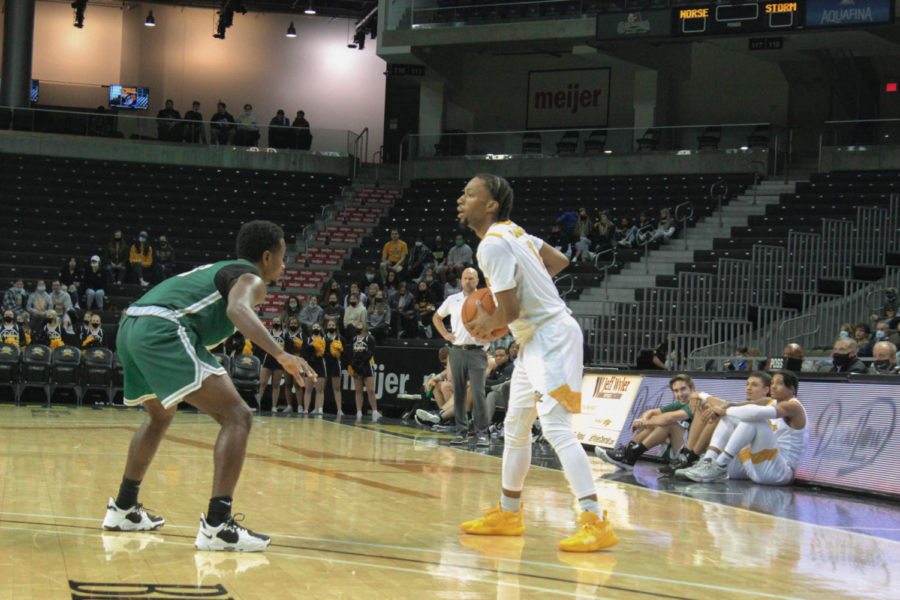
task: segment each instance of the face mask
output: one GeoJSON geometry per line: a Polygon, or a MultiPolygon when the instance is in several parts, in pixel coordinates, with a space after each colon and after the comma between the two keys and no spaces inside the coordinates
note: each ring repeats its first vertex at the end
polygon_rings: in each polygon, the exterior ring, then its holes
{"type": "Polygon", "coordinates": [[[434,278],[430,276],[426,276],[425,279],[426,282],[430,283],[434,281],[434,278]]]}
{"type": "Polygon", "coordinates": [[[289,304],[290,308],[297,308],[298,306],[299,305],[295,302],[293,302],[289,304]]]}
{"type": "Polygon", "coordinates": [[[147,237],[141,236],[139,238],[139,242],[141,243],[145,243],[147,241],[146,238],[147,237]]]}
{"type": "Polygon", "coordinates": [[[423,245],[421,241],[416,241],[415,244],[416,247],[421,247],[423,245]]]}
{"type": "Polygon", "coordinates": [[[873,361],[873,365],[877,371],[887,371],[891,369],[891,365],[889,360],[880,360],[876,361],[873,361]]]}
{"type": "Polygon", "coordinates": [[[121,241],[121,236],[116,236],[115,235],[114,240],[118,242],[119,241],[121,241]]]}
{"type": "Polygon", "coordinates": [[[455,244],[457,247],[461,247],[462,246],[464,242],[461,240],[457,240],[455,243],[455,244]]]}
{"type": "Polygon", "coordinates": [[[12,323],[14,320],[14,318],[12,317],[4,317],[4,321],[7,323],[12,323]]]}
{"type": "Polygon", "coordinates": [[[297,326],[291,326],[289,327],[290,331],[294,332],[298,330],[300,328],[297,326]]]}
{"type": "Polygon", "coordinates": [[[281,328],[281,324],[279,323],[273,323],[273,329],[279,329],[281,328]]]}
{"type": "Polygon", "coordinates": [[[374,274],[367,273],[366,275],[365,273],[365,277],[367,281],[372,281],[374,278],[374,274]]]}
{"type": "Polygon", "coordinates": [[[349,304],[354,307],[358,305],[358,301],[350,301],[349,304]]]}
{"type": "Polygon", "coordinates": [[[846,367],[851,363],[852,359],[848,353],[834,353],[832,359],[833,357],[833,364],[839,367],[846,367]]]}
{"type": "Polygon", "coordinates": [[[93,323],[91,324],[92,328],[96,329],[100,327],[100,323],[93,323]]]}
{"type": "Polygon", "coordinates": [[[877,330],[875,333],[875,338],[879,340],[883,339],[885,336],[885,332],[882,330],[877,330]]]}
{"type": "Polygon", "coordinates": [[[783,368],[790,371],[799,372],[801,371],[803,359],[795,357],[783,357],[783,368]]]}
{"type": "Polygon", "coordinates": [[[42,292],[44,292],[46,289],[46,287],[44,286],[37,286],[37,291],[42,292]]]}
{"type": "Polygon", "coordinates": [[[376,303],[383,303],[384,301],[384,299],[382,298],[376,298],[376,303]]]}
{"type": "Polygon", "coordinates": [[[316,328],[312,330],[313,335],[316,336],[321,335],[321,329],[316,328]]]}
{"type": "Polygon", "coordinates": [[[90,326],[90,321],[84,321],[83,323],[85,327],[90,326]]]}
{"type": "Polygon", "coordinates": [[[840,331],[839,333],[839,337],[844,338],[849,337],[849,332],[845,331],[840,331]]]}
{"type": "Polygon", "coordinates": [[[333,307],[337,305],[337,302],[335,301],[331,301],[330,300],[329,305],[333,307]]]}
{"type": "Polygon", "coordinates": [[[328,333],[331,334],[335,333],[336,329],[331,327],[327,329],[328,333]]]}

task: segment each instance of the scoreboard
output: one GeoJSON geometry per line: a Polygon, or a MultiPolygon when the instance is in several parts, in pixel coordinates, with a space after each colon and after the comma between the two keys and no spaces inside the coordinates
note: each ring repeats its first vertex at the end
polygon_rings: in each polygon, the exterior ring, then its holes
{"type": "Polygon", "coordinates": [[[804,8],[801,0],[791,2],[774,1],[768,2],[744,2],[740,3],[681,7],[673,9],[673,36],[681,36],[720,35],[787,31],[802,28],[804,24],[803,20],[804,8]]]}

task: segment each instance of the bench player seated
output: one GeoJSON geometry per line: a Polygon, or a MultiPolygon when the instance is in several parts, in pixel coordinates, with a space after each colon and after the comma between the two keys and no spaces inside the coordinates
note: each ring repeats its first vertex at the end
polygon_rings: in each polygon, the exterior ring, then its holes
{"type": "Polygon", "coordinates": [[[684,443],[686,433],[690,427],[694,414],[689,399],[696,389],[693,381],[688,375],[680,374],[671,379],[669,385],[674,397],[674,402],[661,407],[648,410],[632,422],[632,430],[637,432],[627,446],[605,450],[595,446],[595,454],[604,461],[630,471],[640,456],[651,448],[668,440],[672,449],[680,454],[683,449],[687,453],[684,443]]]}
{"type": "Polygon", "coordinates": [[[787,485],[793,481],[809,443],[809,433],[806,412],[796,396],[799,384],[796,375],[789,371],[777,371],[771,376],[762,372],[753,373],[747,380],[746,390],[747,402],[731,403],[699,393],[705,409],[719,415],[720,419],[709,448],[703,459],[684,473],[689,479],[699,482],[721,481],[729,478],[750,480],[763,485],[787,485]]]}

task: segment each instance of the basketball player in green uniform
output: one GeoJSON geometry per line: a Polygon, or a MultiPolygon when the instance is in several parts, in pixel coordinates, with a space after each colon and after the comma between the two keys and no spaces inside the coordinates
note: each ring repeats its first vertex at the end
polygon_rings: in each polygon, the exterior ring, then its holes
{"type": "Polygon", "coordinates": [[[238,233],[236,247],[238,259],[201,266],[160,283],[127,309],[119,327],[117,347],[124,370],[124,395],[127,406],[143,405],[149,416],[131,440],[124,475],[116,500],[110,498],[103,528],[114,531],[149,531],[163,526],[163,518],[147,513],[137,499],[140,484],[181,401],[185,401],[213,417],[221,427],[215,447],[212,496],[207,514],[203,515],[195,544],[198,550],[262,551],[269,545],[270,537],[252,532],[236,523],[231,514],[232,495],[242,469],[253,416],[219,362],[207,351],[238,330],[272,357],[297,381],[305,374],[315,380],[315,373],[303,359],[286,352],[275,343],[253,309],[265,300],[268,285],[280,279],[284,269],[285,242],[282,228],[265,220],[245,223],[238,233]]]}

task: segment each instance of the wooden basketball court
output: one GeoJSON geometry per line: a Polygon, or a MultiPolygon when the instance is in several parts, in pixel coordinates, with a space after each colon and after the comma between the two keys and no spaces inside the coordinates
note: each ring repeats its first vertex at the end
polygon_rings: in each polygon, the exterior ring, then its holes
{"type": "Polygon", "coordinates": [[[521,539],[463,536],[457,526],[497,501],[500,479],[499,457],[448,447],[446,437],[393,422],[338,424],[329,419],[258,417],[251,438],[248,458],[235,498],[235,511],[246,513],[248,527],[273,536],[269,550],[260,554],[196,552],[193,547],[200,513],[205,510],[211,486],[212,446],[219,428],[203,414],[179,413],[142,486],[141,500],[150,511],[165,517],[167,525],[153,533],[106,533],[100,527],[108,497],[117,492],[129,439],[145,415],[137,410],[0,406],[0,599],[170,598],[232,598],[236,600],[295,598],[518,598],[823,599],[900,598],[900,550],[898,505],[872,503],[846,512],[827,495],[795,497],[791,490],[736,488],[716,484],[671,491],[647,489],[592,456],[602,505],[607,507],[621,542],[609,551],[585,555],[558,553],[555,543],[571,533],[576,507],[562,471],[533,466],[524,495],[527,531],[521,539]],[[782,504],[811,502],[829,526],[771,515],[782,504]],[[718,497],[744,494],[732,507],[718,497]]]}

